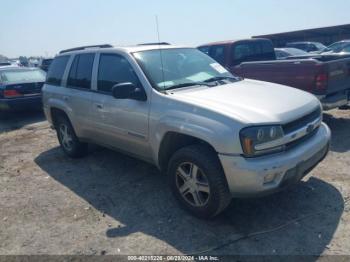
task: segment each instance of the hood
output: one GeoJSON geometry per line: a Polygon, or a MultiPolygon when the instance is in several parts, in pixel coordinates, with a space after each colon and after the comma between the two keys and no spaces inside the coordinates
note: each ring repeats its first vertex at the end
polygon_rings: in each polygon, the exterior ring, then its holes
{"type": "Polygon", "coordinates": [[[281,85],[267,82],[246,79],[234,83],[212,87],[203,87],[172,90],[172,95],[175,99],[225,115],[237,121],[243,122],[247,124],[267,124],[278,123],[282,124],[296,119],[313,111],[317,107],[321,105],[315,96],[297,89],[281,85]]]}

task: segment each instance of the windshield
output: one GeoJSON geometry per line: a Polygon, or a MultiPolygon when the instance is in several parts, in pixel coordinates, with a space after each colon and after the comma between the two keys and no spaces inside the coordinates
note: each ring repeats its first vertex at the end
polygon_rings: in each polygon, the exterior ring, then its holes
{"type": "Polygon", "coordinates": [[[329,51],[334,52],[341,52],[343,48],[347,45],[350,45],[350,42],[338,42],[334,43],[326,48],[324,51],[329,52],[329,51]]]}
{"type": "Polygon", "coordinates": [[[292,56],[307,55],[308,53],[303,50],[295,48],[285,48],[285,51],[291,55],[292,56]]]}
{"type": "Polygon", "coordinates": [[[327,47],[320,43],[315,42],[317,43],[314,43],[315,45],[318,49],[319,50],[323,50],[327,47]]]}
{"type": "Polygon", "coordinates": [[[37,69],[39,70],[12,70],[6,71],[1,73],[0,77],[2,82],[12,83],[23,82],[30,82],[28,81],[35,82],[44,82],[45,80],[45,73],[41,70],[37,69]]]}
{"type": "Polygon", "coordinates": [[[135,58],[149,79],[154,88],[158,90],[166,90],[168,89],[205,83],[211,81],[215,81],[226,78],[232,81],[237,81],[239,78],[236,78],[223,67],[214,60],[197,49],[191,48],[179,48],[175,49],[160,49],[137,52],[133,54],[135,58]]]}

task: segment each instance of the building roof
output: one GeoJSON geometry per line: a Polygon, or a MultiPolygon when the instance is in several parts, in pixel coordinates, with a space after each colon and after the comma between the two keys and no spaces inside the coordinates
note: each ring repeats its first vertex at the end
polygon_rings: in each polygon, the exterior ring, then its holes
{"type": "Polygon", "coordinates": [[[232,40],[221,41],[206,43],[207,44],[202,44],[198,47],[208,46],[217,45],[227,45],[242,41],[259,41],[264,40],[268,41],[267,39],[255,37],[253,38],[242,39],[232,40]]]}
{"type": "Polygon", "coordinates": [[[287,32],[272,34],[261,35],[257,36],[253,36],[253,38],[268,38],[272,40],[274,39],[285,38],[301,38],[306,36],[304,35],[311,36],[316,36],[314,37],[322,36],[339,34],[350,34],[350,24],[343,24],[345,25],[332,26],[319,28],[300,30],[287,32]]]}

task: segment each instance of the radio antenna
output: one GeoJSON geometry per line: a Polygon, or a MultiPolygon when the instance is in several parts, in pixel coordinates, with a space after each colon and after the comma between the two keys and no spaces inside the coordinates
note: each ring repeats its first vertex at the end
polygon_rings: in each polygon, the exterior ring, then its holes
{"type": "Polygon", "coordinates": [[[157,30],[158,44],[160,56],[161,65],[162,75],[163,88],[165,91],[165,81],[164,70],[163,61],[162,50],[160,45],[161,45],[159,29],[158,17],[159,16],[155,15],[156,27],[157,30]]]}

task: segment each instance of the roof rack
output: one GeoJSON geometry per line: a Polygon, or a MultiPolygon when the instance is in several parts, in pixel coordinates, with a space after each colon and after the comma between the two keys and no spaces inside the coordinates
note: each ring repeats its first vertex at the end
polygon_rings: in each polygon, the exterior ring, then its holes
{"type": "Polygon", "coordinates": [[[73,48],[68,49],[60,51],[59,54],[65,53],[73,51],[83,50],[93,48],[109,48],[113,47],[112,45],[108,44],[103,44],[101,45],[96,45],[84,46],[73,48]]]}
{"type": "Polygon", "coordinates": [[[152,45],[172,45],[170,43],[164,42],[157,42],[153,43],[144,43],[138,44],[139,46],[152,45]]]}

